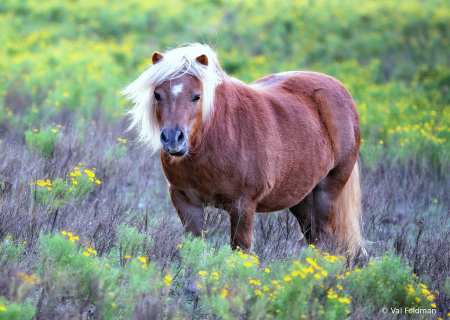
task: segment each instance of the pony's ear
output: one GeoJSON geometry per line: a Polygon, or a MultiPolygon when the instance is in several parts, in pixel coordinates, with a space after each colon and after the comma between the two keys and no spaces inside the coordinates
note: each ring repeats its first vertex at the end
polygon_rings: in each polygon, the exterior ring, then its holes
{"type": "Polygon", "coordinates": [[[164,57],[163,54],[160,53],[156,51],[152,54],[152,63],[154,64],[156,63],[164,57]]]}
{"type": "Polygon", "coordinates": [[[201,55],[196,58],[196,59],[198,62],[205,66],[208,66],[208,59],[206,55],[204,54],[201,55]]]}

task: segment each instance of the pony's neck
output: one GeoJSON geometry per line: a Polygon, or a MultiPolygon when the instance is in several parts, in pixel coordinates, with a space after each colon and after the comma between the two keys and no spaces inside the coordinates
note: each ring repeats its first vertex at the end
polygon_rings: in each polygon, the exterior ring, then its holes
{"type": "Polygon", "coordinates": [[[214,109],[210,117],[203,121],[200,128],[197,133],[195,139],[195,147],[198,151],[206,139],[210,139],[219,140],[227,135],[226,131],[237,123],[238,117],[242,116],[238,110],[240,105],[248,104],[246,90],[252,90],[249,86],[239,80],[226,75],[224,71],[223,82],[217,86],[215,93],[214,104],[214,109]]]}

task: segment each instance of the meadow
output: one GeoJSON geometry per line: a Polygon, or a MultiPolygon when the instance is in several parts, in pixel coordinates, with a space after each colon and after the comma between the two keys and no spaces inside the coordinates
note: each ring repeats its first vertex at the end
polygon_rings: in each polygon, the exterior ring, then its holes
{"type": "Polygon", "coordinates": [[[221,0],[167,1],[7,0],[0,2],[0,189],[0,319],[421,319],[450,319],[450,219],[450,5],[444,0],[354,1],[221,0]],[[297,70],[319,71],[338,78],[349,90],[359,109],[363,138],[360,153],[364,232],[368,242],[368,257],[358,256],[353,261],[327,247],[310,247],[303,241],[295,218],[287,211],[257,215],[252,253],[229,250],[229,219],[224,211],[206,208],[203,240],[186,236],[170,200],[158,155],[151,156],[135,142],[136,132],[127,130],[128,122],[124,114],[131,106],[119,93],[149,65],[152,52],[190,42],[208,43],[217,50],[222,68],[247,84],[269,73],[297,70]],[[405,308],[433,310],[433,314],[405,313],[405,308]],[[186,291],[186,285],[195,283],[196,292],[186,291]],[[391,308],[402,308],[404,313],[396,314],[391,308]]]}

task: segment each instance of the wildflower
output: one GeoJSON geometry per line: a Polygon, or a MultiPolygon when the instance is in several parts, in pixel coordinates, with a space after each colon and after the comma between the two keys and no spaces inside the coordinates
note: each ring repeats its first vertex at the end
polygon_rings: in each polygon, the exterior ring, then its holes
{"type": "Polygon", "coordinates": [[[259,290],[255,290],[254,292],[256,296],[257,295],[261,296],[262,294],[263,293],[259,290]]]}
{"type": "Polygon", "coordinates": [[[25,241],[23,241],[23,244],[27,244],[27,242],[25,241]]]}
{"type": "Polygon", "coordinates": [[[436,304],[434,303],[433,303],[430,305],[434,308],[436,308],[436,304]]]}
{"type": "Polygon", "coordinates": [[[65,231],[61,231],[61,232],[63,235],[67,235],[67,232],[65,231]]]}
{"type": "Polygon", "coordinates": [[[55,133],[59,132],[55,129],[50,130],[54,133],[55,133]]]}
{"type": "Polygon", "coordinates": [[[322,276],[318,273],[313,276],[316,277],[318,279],[322,278],[320,277],[322,276]]]}
{"type": "Polygon", "coordinates": [[[288,275],[287,274],[284,278],[284,281],[287,282],[291,281],[293,279],[288,275]]]}
{"type": "Polygon", "coordinates": [[[201,275],[205,275],[209,272],[205,271],[200,271],[199,274],[201,275]]]}
{"type": "Polygon", "coordinates": [[[266,268],[265,267],[265,272],[268,273],[272,272],[269,270],[271,269],[266,268]]]}
{"type": "Polygon", "coordinates": [[[263,289],[264,291],[268,291],[270,289],[266,286],[264,286],[263,289]]]}
{"type": "Polygon", "coordinates": [[[261,285],[260,280],[250,280],[250,284],[261,285]]]}
{"type": "Polygon", "coordinates": [[[201,284],[197,284],[198,289],[199,288],[202,288],[202,285],[201,284]]]}
{"type": "Polygon", "coordinates": [[[124,255],[124,258],[127,259],[131,258],[131,256],[129,255],[124,255]]]}
{"type": "Polygon", "coordinates": [[[8,309],[4,306],[0,306],[0,311],[5,311],[8,309]]]}
{"type": "Polygon", "coordinates": [[[229,264],[230,267],[234,268],[235,267],[234,264],[229,264]]]}
{"type": "Polygon", "coordinates": [[[349,304],[350,303],[350,299],[346,298],[342,298],[342,297],[338,299],[339,302],[349,304]]]}
{"type": "Polygon", "coordinates": [[[84,255],[88,257],[89,257],[90,254],[89,253],[85,251],[86,252],[83,252],[84,255]]]}
{"type": "Polygon", "coordinates": [[[226,289],[222,289],[224,290],[220,290],[222,291],[220,292],[223,299],[224,298],[227,296],[228,291],[226,289]]]}
{"type": "Polygon", "coordinates": [[[170,276],[172,275],[166,275],[165,278],[167,281],[171,281],[174,279],[170,276]]]}
{"type": "Polygon", "coordinates": [[[115,303],[111,303],[111,304],[114,308],[116,305],[115,303]]]}
{"type": "Polygon", "coordinates": [[[248,267],[252,265],[252,263],[251,262],[247,262],[243,264],[245,265],[244,266],[248,267]]]}
{"type": "Polygon", "coordinates": [[[138,260],[145,264],[147,261],[146,257],[137,257],[138,260]]]}
{"type": "Polygon", "coordinates": [[[77,185],[79,183],[75,180],[73,180],[73,184],[77,185]]]}
{"type": "Polygon", "coordinates": [[[178,248],[182,248],[182,244],[180,244],[179,243],[178,248]]]}
{"type": "Polygon", "coordinates": [[[88,176],[92,178],[95,177],[95,173],[91,172],[93,171],[88,170],[84,170],[84,171],[88,176]]]}

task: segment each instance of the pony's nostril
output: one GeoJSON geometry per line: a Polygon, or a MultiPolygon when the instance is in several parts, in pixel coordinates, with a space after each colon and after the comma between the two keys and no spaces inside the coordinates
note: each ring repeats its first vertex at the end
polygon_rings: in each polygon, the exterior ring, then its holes
{"type": "Polygon", "coordinates": [[[175,142],[178,142],[183,141],[184,137],[183,132],[181,131],[177,131],[175,135],[175,142]]]}
{"type": "Polygon", "coordinates": [[[161,141],[164,143],[168,143],[169,141],[169,136],[167,132],[165,131],[167,130],[163,130],[161,134],[161,141]]]}

